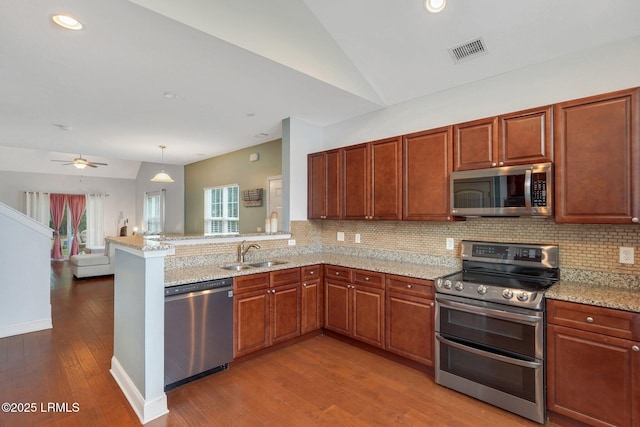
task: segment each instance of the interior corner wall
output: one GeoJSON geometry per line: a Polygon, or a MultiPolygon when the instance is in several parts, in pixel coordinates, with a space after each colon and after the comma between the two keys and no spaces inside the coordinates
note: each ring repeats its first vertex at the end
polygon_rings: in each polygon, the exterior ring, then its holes
{"type": "MultiPolygon", "coordinates": [[[[185,221],[184,228],[185,234],[204,234],[204,188],[228,185],[238,184],[241,192],[245,190],[259,188],[265,189],[267,177],[282,175],[282,139],[272,141],[197,162],[185,166],[184,215],[185,221]],[[258,161],[250,161],[249,156],[255,152],[260,156],[258,161]]],[[[266,216],[266,195],[263,191],[263,202],[261,207],[245,207],[240,202],[240,233],[256,233],[259,226],[263,230],[266,216]]]]}
{"type": "Polygon", "coordinates": [[[130,220],[128,232],[130,235],[135,225],[140,231],[144,229],[143,221],[144,209],[145,193],[165,189],[165,233],[176,234],[184,234],[185,178],[185,166],[142,162],[136,179],[135,192],[135,220],[130,220]],[[173,183],[161,183],[149,181],[162,169],[169,174],[174,181],[173,183]]]}

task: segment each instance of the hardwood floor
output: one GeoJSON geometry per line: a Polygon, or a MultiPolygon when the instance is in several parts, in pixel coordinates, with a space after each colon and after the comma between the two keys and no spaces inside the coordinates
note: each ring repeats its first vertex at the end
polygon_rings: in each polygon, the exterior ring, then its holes
{"type": "MultiPolygon", "coordinates": [[[[147,424],[152,427],[169,426],[446,426],[474,427],[519,426],[534,427],[538,424],[439,386],[425,374],[329,337],[319,336],[241,363],[228,369],[167,392],[170,413],[147,424]]],[[[73,280],[67,262],[52,263],[51,290],[53,329],[0,339],[0,403],[35,404],[35,413],[0,413],[0,426],[139,426],[139,421],[109,372],[113,341],[113,279],[109,278],[73,280]],[[48,407],[58,403],[58,411],[48,407]]]]}

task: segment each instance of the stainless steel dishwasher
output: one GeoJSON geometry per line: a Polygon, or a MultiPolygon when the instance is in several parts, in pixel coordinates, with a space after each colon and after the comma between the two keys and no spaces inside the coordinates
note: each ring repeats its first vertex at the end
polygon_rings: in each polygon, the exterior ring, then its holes
{"type": "Polygon", "coordinates": [[[169,390],[194,379],[227,368],[233,357],[233,280],[230,278],[220,279],[165,288],[165,373],[164,382],[165,390],[169,390]]]}

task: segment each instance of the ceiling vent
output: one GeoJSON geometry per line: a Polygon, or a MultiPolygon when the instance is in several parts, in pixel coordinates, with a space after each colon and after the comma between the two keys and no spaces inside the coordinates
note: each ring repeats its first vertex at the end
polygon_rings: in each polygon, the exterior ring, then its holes
{"type": "Polygon", "coordinates": [[[481,36],[477,38],[466,42],[462,44],[448,49],[449,52],[455,63],[459,63],[488,53],[484,42],[481,36]]]}

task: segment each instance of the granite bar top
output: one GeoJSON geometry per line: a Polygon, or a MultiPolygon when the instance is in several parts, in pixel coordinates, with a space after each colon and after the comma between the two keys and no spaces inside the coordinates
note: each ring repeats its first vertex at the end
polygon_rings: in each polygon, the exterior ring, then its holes
{"type": "Polygon", "coordinates": [[[384,260],[374,258],[325,253],[315,253],[313,254],[276,257],[277,261],[283,261],[287,263],[268,267],[252,268],[240,271],[231,271],[219,268],[223,265],[209,265],[170,269],[165,269],[165,286],[172,286],[203,281],[272,271],[318,264],[329,264],[352,268],[431,280],[441,276],[455,272],[458,268],[426,264],[412,263],[398,261],[384,260]]]}
{"type": "Polygon", "coordinates": [[[561,280],[546,291],[544,296],[547,298],[610,308],[640,313],[640,289],[631,287],[618,287],[604,286],[597,284],[561,280]]]}
{"type": "Polygon", "coordinates": [[[106,240],[117,244],[142,251],[168,250],[174,247],[173,245],[164,242],[160,242],[156,240],[146,238],[145,236],[135,235],[134,236],[112,237],[107,237],[106,240]]]}

